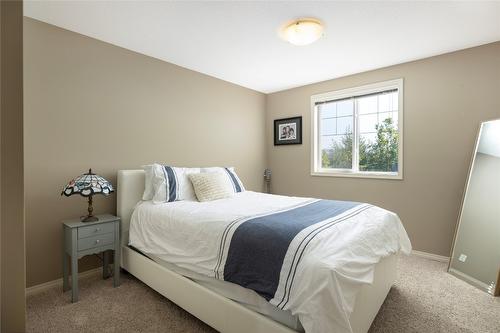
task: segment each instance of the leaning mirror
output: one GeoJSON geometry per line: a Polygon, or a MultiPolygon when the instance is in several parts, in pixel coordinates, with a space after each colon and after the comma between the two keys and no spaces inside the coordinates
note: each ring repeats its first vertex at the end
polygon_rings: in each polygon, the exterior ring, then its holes
{"type": "Polygon", "coordinates": [[[455,276],[470,283],[491,294],[498,296],[500,289],[500,275],[499,271],[500,265],[500,120],[495,120],[482,123],[479,132],[466,186],[449,267],[449,272],[455,276]]]}

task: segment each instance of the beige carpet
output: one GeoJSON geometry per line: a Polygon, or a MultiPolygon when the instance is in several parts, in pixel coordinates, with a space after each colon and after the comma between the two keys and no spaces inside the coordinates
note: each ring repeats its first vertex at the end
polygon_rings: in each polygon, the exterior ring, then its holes
{"type": "MultiPolygon", "coordinates": [[[[70,292],[62,293],[61,288],[55,288],[29,297],[27,301],[28,311],[27,327],[29,332],[211,332],[215,331],[129,275],[122,274],[122,286],[113,289],[111,279],[101,280],[98,276],[81,279],[80,286],[80,301],[74,304],[70,303],[70,292]]],[[[415,257],[403,257],[399,262],[399,274],[396,284],[392,289],[373,324],[370,333],[415,332],[500,332],[500,298],[494,298],[446,273],[446,264],[415,257]]]]}

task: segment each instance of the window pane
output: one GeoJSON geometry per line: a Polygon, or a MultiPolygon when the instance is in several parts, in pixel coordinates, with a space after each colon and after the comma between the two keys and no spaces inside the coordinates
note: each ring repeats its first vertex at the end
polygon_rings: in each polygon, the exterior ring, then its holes
{"type": "Polygon", "coordinates": [[[334,142],[334,137],[336,136],[321,136],[320,139],[321,164],[322,169],[323,168],[331,168],[332,147],[334,142]]]}
{"type": "Polygon", "coordinates": [[[392,112],[381,112],[383,113],[379,113],[378,122],[378,124],[382,124],[383,123],[385,119],[389,119],[392,118],[393,114],[392,112]]]}
{"type": "Polygon", "coordinates": [[[354,110],[354,104],[353,100],[345,100],[337,102],[337,115],[338,117],[347,116],[353,116],[354,110]]]}
{"type": "Polygon", "coordinates": [[[376,131],[376,126],[378,122],[378,118],[377,114],[370,114],[366,115],[360,115],[359,118],[359,128],[360,134],[367,133],[371,133],[376,131]]]}
{"type": "Polygon", "coordinates": [[[398,115],[397,92],[391,93],[382,93],[378,95],[360,98],[358,102],[359,112],[359,171],[365,171],[388,172],[398,172],[398,133],[397,129],[398,123],[398,115]],[[374,105],[374,99],[378,99],[377,105],[374,105]]]}
{"type": "Polygon", "coordinates": [[[378,121],[379,126],[380,126],[387,123],[388,122],[390,122],[396,130],[398,127],[398,122],[397,124],[398,118],[398,113],[396,112],[384,112],[379,114],[378,121]]]}
{"type": "Polygon", "coordinates": [[[354,123],[354,104],[353,100],[344,100],[340,101],[323,104],[320,110],[320,140],[321,164],[323,168],[348,169],[352,169],[352,135],[354,123]]]}
{"type": "Polygon", "coordinates": [[[360,135],[359,140],[359,170],[362,171],[368,171],[367,158],[368,155],[369,157],[370,152],[369,150],[372,145],[378,140],[376,140],[377,136],[375,132],[370,134],[364,134],[360,135]]]}
{"type": "Polygon", "coordinates": [[[321,121],[321,130],[320,135],[330,135],[337,134],[336,131],[336,127],[337,119],[335,118],[331,118],[333,119],[325,119],[321,121]]]}
{"type": "Polygon", "coordinates": [[[361,114],[376,113],[378,109],[378,96],[376,95],[371,95],[373,96],[361,97],[357,98],[358,107],[358,111],[361,116],[361,114]]]}
{"type": "Polygon", "coordinates": [[[393,109],[391,110],[395,111],[399,109],[398,98],[398,93],[397,91],[391,94],[392,96],[392,105],[393,109]]]}
{"type": "Polygon", "coordinates": [[[350,117],[341,117],[337,118],[337,134],[347,134],[352,133],[353,129],[353,118],[352,116],[350,117]]]}
{"type": "Polygon", "coordinates": [[[321,136],[320,139],[320,144],[321,150],[330,149],[331,149],[332,146],[335,139],[335,136],[333,135],[329,135],[327,136],[321,136]]]}
{"type": "Polygon", "coordinates": [[[393,111],[392,110],[392,94],[383,94],[379,95],[379,107],[378,111],[381,112],[393,111]]]}
{"type": "Polygon", "coordinates": [[[392,118],[386,118],[386,120],[380,123],[377,129],[376,133],[366,134],[360,134],[360,147],[359,152],[360,156],[359,169],[361,171],[398,172],[398,141],[399,141],[397,128],[394,126],[392,118]]]}
{"type": "Polygon", "coordinates": [[[332,102],[328,103],[320,104],[319,107],[320,118],[322,119],[327,118],[336,117],[336,104],[335,102],[332,102]]]}
{"type": "Polygon", "coordinates": [[[392,118],[395,126],[398,127],[398,112],[396,111],[392,113],[392,118]]]}
{"type": "Polygon", "coordinates": [[[323,168],[348,169],[352,169],[352,134],[348,134],[344,135],[338,135],[331,137],[322,137],[322,149],[321,162],[323,168]]]}

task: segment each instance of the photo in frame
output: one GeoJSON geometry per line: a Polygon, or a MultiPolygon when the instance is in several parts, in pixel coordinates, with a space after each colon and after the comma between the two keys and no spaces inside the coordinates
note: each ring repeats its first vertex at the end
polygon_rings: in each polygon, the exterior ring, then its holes
{"type": "Polygon", "coordinates": [[[297,117],[294,117],[274,120],[274,145],[302,144],[302,117],[301,116],[297,117]]]}

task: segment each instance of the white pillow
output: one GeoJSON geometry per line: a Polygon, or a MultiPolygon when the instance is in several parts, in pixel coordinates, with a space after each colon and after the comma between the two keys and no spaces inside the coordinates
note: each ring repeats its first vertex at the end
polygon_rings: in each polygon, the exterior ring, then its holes
{"type": "Polygon", "coordinates": [[[201,172],[199,168],[183,168],[167,166],[155,164],[153,168],[153,189],[154,187],[153,203],[160,203],[187,200],[196,201],[196,197],[193,188],[192,184],[188,177],[189,174],[201,172]]]}
{"type": "Polygon", "coordinates": [[[145,172],[145,189],[142,198],[142,200],[149,201],[147,200],[152,200],[154,194],[153,181],[153,169],[154,165],[144,165],[142,167],[145,172]]]}
{"type": "Polygon", "coordinates": [[[193,185],[196,196],[200,202],[210,201],[220,199],[232,197],[235,193],[233,187],[233,185],[227,175],[221,172],[210,172],[206,173],[189,174],[189,177],[193,185]]]}
{"type": "Polygon", "coordinates": [[[204,173],[210,173],[217,172],[225,174],[226,176],[229,180],[232,185],[233,191],[235,193],[241,192],[245,191],[243,184],[235,172],[233,167],[225,168],[227,167],[210,167],[208,168],[201,168],[201,172],[204,173]]]}

